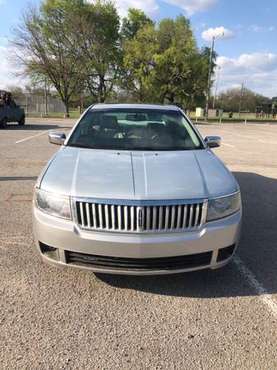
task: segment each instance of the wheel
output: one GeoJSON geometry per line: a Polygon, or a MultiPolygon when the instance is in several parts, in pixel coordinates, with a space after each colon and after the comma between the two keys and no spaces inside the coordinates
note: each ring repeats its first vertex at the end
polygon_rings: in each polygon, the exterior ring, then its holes
{"type": "Polygon", "coordinates": [[[8,119],[4,118],[0,121],[0,129],[2,129],[6,128],[7,124],[7,120],[8,119]]]}
{"type": "Polygon", "coordinates": [[[21,116],[23,117],[18,121],[18,125],[21,126],[25,125],[25,116],[21,116]]]}

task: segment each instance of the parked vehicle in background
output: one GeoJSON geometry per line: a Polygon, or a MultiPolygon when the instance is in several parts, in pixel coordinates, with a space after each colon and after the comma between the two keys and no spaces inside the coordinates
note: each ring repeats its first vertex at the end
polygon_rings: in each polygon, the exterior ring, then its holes
{"type": "Polygon", "coordinates": [[[24,109],[17,105],[13,99],[11,93],[1,90],[0,93],[0,128],[5,128],[9,122],[17,122],[22,127],[25,123],[25,113],[24,109]]]}
{"type": "Polygon", "coordinates": [[[239,186],[231,173],[210,149],[220,146],[220,137],[207,137],[204,141],[181,109],[174,106],[142,105],[99,105],[88,108],[67,139],[64,133],[57,132],[48,134],[51,143],[63,145],[49,163],[36,184],[33,212],[34,236],[41,255],[48,262],[93,270],[98,272],[141,275],[154,274],[167,274],[209,268],[215,269],[223,266],[230,261],[238,245],[242,212],[239,186]]]}

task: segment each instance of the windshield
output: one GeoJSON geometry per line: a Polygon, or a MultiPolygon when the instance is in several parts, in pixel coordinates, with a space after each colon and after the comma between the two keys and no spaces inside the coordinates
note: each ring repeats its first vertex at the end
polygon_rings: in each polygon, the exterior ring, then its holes
{"type": "Polygon", "coordinates": [[[188,150],[203,149],[203,146],[198,136],[190,124],[182,114],[178,111],[152,109],[109,109],[107,110],[90,110],[82,119],[71,136],[67,145],[70,146],[97,149],[136,150],[149,150],[153,151],[172,150],[188,150]]]}

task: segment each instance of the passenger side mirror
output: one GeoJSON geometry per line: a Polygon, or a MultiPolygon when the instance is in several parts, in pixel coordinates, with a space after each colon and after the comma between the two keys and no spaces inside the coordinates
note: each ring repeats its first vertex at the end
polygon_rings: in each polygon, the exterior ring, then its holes
{"type": "Polygon", "coordinates": [[[204,139],[206,140],[204,140],[207,146],[207,147],[212,148],[217,148],[221,146],[221,137],[217,136],[209,136],[204,139]]]}
{"type": "Polygon", "coordinates": [[[66,138],[66,137],[65,133],[61,132],[50,132],[48,135],[49,142],[56,145],[63,145],[66,138]]]}

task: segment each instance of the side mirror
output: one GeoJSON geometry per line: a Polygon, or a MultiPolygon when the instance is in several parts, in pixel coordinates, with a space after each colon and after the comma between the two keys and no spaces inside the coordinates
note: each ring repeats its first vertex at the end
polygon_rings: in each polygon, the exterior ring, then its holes
{"type": "Polygon", "coordinates": [[[66,137],[65,133],[61,132],[50,132],[48,135],[49,142],[56,145],[63,145],[66,138],[66,137]]]}
{"type": "Polygon", "coordinates": [[[212,148],[217,148],[221,146],[221,137],[215,136],[209,136],[204,139],[206,140],[204,140],[207,146],[207,147],[212,148]]]}

